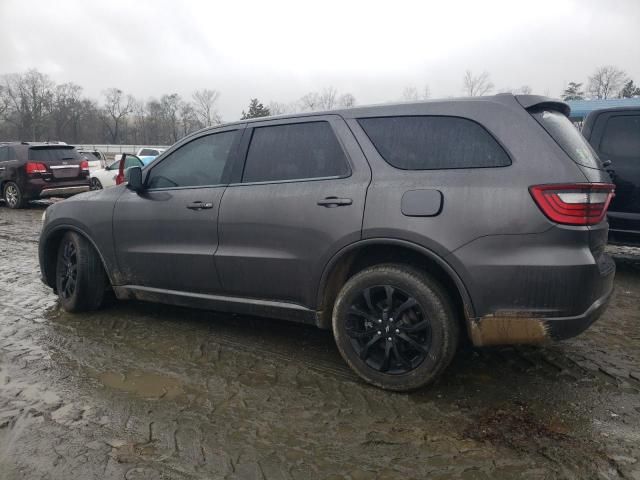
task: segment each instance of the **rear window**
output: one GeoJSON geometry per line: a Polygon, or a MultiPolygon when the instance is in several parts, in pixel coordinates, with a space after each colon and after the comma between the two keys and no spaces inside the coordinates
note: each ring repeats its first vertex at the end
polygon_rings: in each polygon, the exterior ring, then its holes
{"type": "Polygon", "coordinates": [[[50,161],[79,160],[80,156],[74,148],[64,147],[48,147],[44,148],[33,148],[29,149],[29,160],[49,162],[50,161]]]}
{"type": "Polygon", "coordinates": [[[536,120],[547,132],[574,162],[587,167],[601,169],[602,167],[597,155],[590,145],[579,131],[565,115],[557,111],[551,110],[538,110],[530,113],[536,120]]]}
{"type": "Polygon", "coordinates": [[[434,116],[404,116],[402,117],[390,117],[368,118],[358,120],[360,124],[382,157],[394,167],[407,170],[422,170],[499,167],[511,165],[510,157],[491,135],[480,125],[470,120],[456,117],[434,116]]]}
{"type": "Polygon", "coordinates": [[[142,156],[158,156],[159,154],[158,150],[152,149],[142,149],[139,155],[142,156]]]}
{"type": "Polygon", "coordinates": [[[613,116],[607,122],[603,136],[600,145],[600,152],[616,157],[629,158],[640,158],[640,116],[636,115],[625,115],[623,116],[613,116]]]}

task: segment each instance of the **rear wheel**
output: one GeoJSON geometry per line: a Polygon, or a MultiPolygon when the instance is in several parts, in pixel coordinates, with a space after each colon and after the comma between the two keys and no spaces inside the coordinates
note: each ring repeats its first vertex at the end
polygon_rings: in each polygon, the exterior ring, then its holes
{"type": "Polygon", "coordinates": [[[56,287],[61,305],[66,311],[73,312],[87,311],[97,309],[102,305],[107,285],[107,278],[98,254],[88,240],[75,232],[67,232],[63,237],[58,250],[56,274],[56,287]]]}
{"type": "Polygon", "coordinates": [[[15,209],[24,208],[27,202],[24,198],[21,190],[17,184],[13,182],[7,182],[4,187],[3,191],[3,195],[6,205],[10,208],[15,209]]]}
{"type": "Polygon", "coordinates": [[[91,178],[90,183],[90,190],[98,190],[103,189],[103,187],[99,179],[95,178],[91,178]]]}
{"type": "Polygon", "coordinates": [[[333,330],[337,345],[344,359],[356,373],[369,383],[385,389],[403,391],[419,388],[433,382],[450,363],[455,353],[459,334],[458,322],[451,302],[438,283],[426,274],[410,267],[394,264],[384,264],[363,270],[348,280],[338,295],[333,312],[333,330]]]}

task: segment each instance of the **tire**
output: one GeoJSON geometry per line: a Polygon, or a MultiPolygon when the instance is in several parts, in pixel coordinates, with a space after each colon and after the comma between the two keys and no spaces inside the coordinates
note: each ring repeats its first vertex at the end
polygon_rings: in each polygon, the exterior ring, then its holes
{"type": "Polygon", "coordinates": [[[452,302],[441,286],[426,273],[408,266],[396,264],[382,264],[365,269],[349,279],[338,294],[333,310],[332,323],[335,340],[341,354],[349,366],[365,381],[380,388],[397,391],[408,391],[420,388],[434,382],[450,363],[455,354],[459,337],[459,324],[452,302]],[[389,291],[391,291],[391,308],[389,308],[389,291]]]}
{"type": "Polygon", "coordinates": [[[63,237],[59,246],[56,267],[56,290],[58,294],[61,306],[68,312],[76,312],[96,310],[102,305],[108,283],[100,257],[86,238],[74,232],[67,232],[63,237]]]}
{"type": "Polygon", "coordinates": [[[90,179],[90,190],[99,190],[103,189],[103,187],[99,179],[94,177],[90,179]]]}
{"type": "Polygon", "coordinates": [[[4,185],[3,192],[3,196],[5,203],[9,208],[16,209],[20,209],[26,206],[27,202],[24,198],[20,188],[16,183],[12,182],[8,182],[4,185]]]}

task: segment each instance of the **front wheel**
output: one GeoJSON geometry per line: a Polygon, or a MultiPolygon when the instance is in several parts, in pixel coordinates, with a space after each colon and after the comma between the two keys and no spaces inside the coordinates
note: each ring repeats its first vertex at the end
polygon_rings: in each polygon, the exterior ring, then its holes
{"type": "Polygon", "coordinates": [[[3,195],[6,205],[10,208],[15,209],[24,208],[27,203],[20,188],[16,183],[12,182],[7,182],[4,187],[3,191],[3,195]]]}
{"type": "Polygon", "coordinates": [[[459,328],[454,309],[449,298],[438,283],[422,271],[407,266],[394,264],[384,264],[365,269],[348,280],[340,292],[335,302],[332,319],[334,336],[340,353],[353,370],[366,381],[381,388],[398,391],[407,391],[422,387],[434,381],[450,363],[455,353],[458,341],[459,328]]]}
{"type": "Polygon", "coordinates": [[[107,284],[107,279],[99,255],[86,238],[74,232],[67,232],[63,237],[58,250],[56,274],[56,288],[61,305],[67,312],[78,312],[98,309],[102,304],[107,284]]]}

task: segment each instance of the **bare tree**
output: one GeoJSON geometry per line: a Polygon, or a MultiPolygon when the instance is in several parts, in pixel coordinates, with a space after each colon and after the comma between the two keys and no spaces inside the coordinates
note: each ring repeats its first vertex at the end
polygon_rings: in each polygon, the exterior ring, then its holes
{"type": "Polygon", "coordinates": [[[427,100],[430,96],[430,89],[428,85],[425,85],[421,94],[415,86],[407,86],[403,89],[402,100],[405,101],[410,101],[427,100]]]}
{"type": "Polygon", "coordinates": [[[331,110],[335,108],[336,104],[337,91],[335,87],[331,86],[324,88],[322,92],[319,96],[319,105],[321,109],[326,110],[331,110]]]}
{"type": "Polygon", "coordinates": [[[182,101],[180,97],[177,93],[172,93],[174,94],[163,95],[160,100],[161,110],[161,116],[163,121],[164,127],[163,131],[165,140],[164,141],[168,143],[175,143],[180,137],[179,129],[178,112],[182,101]]]}
{"type": "Polygon", "coordinates": [[[316,92],[309,92],[300,98],[299,102],[302,110],[305,111],[313,111],[317,110],[320,106],[320,95],[316,92]]]}
{"type": "Polygon", "coordinates": [[[418,96],[418,92],[416,87],[412,86],[408,86],[403,89],[402,98],[405,101],[417,101],[419,97],[418,96]]]}
{"type": "Polygon", "coordinates": [[[608,65],[597,68],[593,75],[589,77],[588,88],[588,92],[592,98],[601,99],[606,99],[612,97],[617,96],[623,85],[627,80],[627,74],[622,70],[612,65],[608,65]]]}
{"type": "Polygon", "coordinates": [[[33,69],[23,74],[12,74],[4,76],[3,94],[6,107],[11,112],[7,119],[14,124],[20,137],[35,140],[41,139],[45,133],[53,95],[53,83],[48,76],[33,69]]]}
{"type": "Polygon", "coordinates": [[[467,70],[463,78],[463,91],[469,96],[483,96],[493,91],[494,85],[490,80],[489,73],[484,72],[476,76],[469,70],[467,70]]]}
{"type": "Polygon", "coordinates": [[[221,118],[216,109],[216,104],[220,94],[217,90],[204,89],[202,90],[198,90],[192,94],[194,111],[201,123],[206,127],[219,124],[221,123],[221,118]]]}
{"type": "Polygon", "coordinates": [[[105,103],[102,112],[102,117],[110,138],[111,143],[118,143],[121,133],[122,126],[126,122],[126,118],[132,110],[135,101],[133,97],[129,96],[125,98],[123,91],[117,88],[110,88],[103,92],[105,99],[105,103]]]}
{"type": "Polygon", "coordinates": [[[185,136],[192,132],[198,130],[202,125],[198,118],[193,104],[189,102],[181,102],[179,106],[179,113],[181,128],[181,136],[185,136]]]}
{"type": "Polygon", "coordinates": [[[356,106],[356,100],[354,96],[350,93],[346,93],[339,96],[338,101],[338,105],[342,108],[352,108],[356,106]]]}
{"type": "Polygon", "coordinates": [[[271,101],[268,105],[268,109],[271,115],[280,115],[284,114],[289,113],[291,112],[290,105],[288,105],[284,103],[275,101],[271,101]]]}
{"type": "Polygon", "coordinates": [[[82,114],[82,105],[81,101],[82,87],[73,83],[67,83],[56,86],[53,95],[51,110],[51,119],[53,123],[53,130],[57,139],[61,139],[68,138],[69,135],[74,136],[78,132],[69,132],[69,127],[77,127],[79,119],[82,114]]]}

